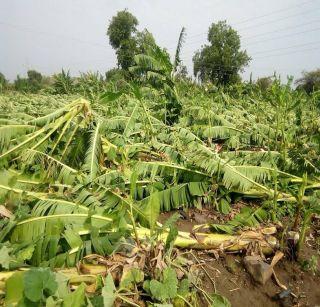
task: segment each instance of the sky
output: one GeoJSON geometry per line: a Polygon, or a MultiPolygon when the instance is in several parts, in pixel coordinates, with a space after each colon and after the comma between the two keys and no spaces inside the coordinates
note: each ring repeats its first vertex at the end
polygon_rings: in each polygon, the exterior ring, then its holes
{"type": "Polygon", "coordinates": [[[22,77],[30,69],[35,69],[47,75],[59,72],[62,68],[69,69],[73,76],[86,71],[98,71],[102,73],[116,66],[116,57],[106,35],[106,29],[112,17],[120,10],[127,9],[139,19],[139,30],[146,28],[152,33],[160,46],[167,48],[173,57],[181,28],[185,26],[187,34],[181,57],[192,75],[192,55],[206,42],[208,27],[214,22],[225,20],[240,34],[242,49],[246,49],[252,60],[242,75],[247,80],[252,72],[253,79],[263,76],[271,76],[275,72],[285,79],[288,74],[297,78],[301,77],[301,72],[320,68],[320,0],[160,0],[0,0],[0,70],[8,79],[13,80],[18,73],[22,77]]]}

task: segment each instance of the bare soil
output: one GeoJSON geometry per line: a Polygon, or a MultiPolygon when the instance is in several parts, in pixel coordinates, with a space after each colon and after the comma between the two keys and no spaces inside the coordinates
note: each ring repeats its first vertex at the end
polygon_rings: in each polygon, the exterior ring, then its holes
{"type": "MultiPolygon", "coordinates": [[[[318,226],[310,232],[306,243],[301,254],[299,261],[290,261],[285,255],[275,267],[274,270],[279,281],[284,285],[291,290],[294,296],[289,294],[282,298],[279,298],[279,294],[284,291],[277,284],[273,277],[265,285],[261,285],[254,281],[250,275],[245,269],[243,263],[243,258],[246,254],[220,254],[217,258],[217,253],[213,253],[209,251],[194,251],[210,277],[204,274],[203,287],[205,291],[212,292],[215,290],[220,294],[226,297],[231,303],[233,307],[286,306],[320,306],[320,262],[318,257],[315,273],[310,270],[303,270],[302,262],[306,260],[310,262],[311,256],[320,254],[319,247],[316,240],[319,240],[319,231],[318,226]]],[[[212,221],[222,220],[218,213],[211,210],[204,209],[204,210],[191,209],[186,212],[180,212],[182,217],[177,223],[177,227],[181,231],[191,232],[194,225],[212,221]]],[[[160,222],[166,220],[173,212],[160,214],[160,222]]]]}

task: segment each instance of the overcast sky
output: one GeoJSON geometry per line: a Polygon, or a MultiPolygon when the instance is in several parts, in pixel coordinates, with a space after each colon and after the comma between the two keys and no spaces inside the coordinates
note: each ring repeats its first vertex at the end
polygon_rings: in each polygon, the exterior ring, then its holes
{"type": "Polygon", "coordinates": [[[169,0],[25,0],[0,0],[0,71],[12,80],[17,74],[24,75],[28,69],[35,69],[45,74],[50,74],[60,71],[62,67],[69,69],[74,76],[81,71],[99,71],[103,73],[116,65],[115,53],[109,44],[105,32],[110,19],[118,11],[126,8],[138,18],[140,30],[147,28],[154,36],[159,45],[165,47],[173,54],[181,27],[186,26],[187,36],[182,52],[182,58],[192,74],[192,54],[206,42],[206,36],[209,25],[220,20],[225,20],[237,30],[241,36],[242,46],[253,59],[242,76],[247,79],[252,71],[254,80],[259,76],[272,75],[275,70],[283,77],[287,75],[300,76],[301,71],[320,68],[320,0],[169,0]]]}

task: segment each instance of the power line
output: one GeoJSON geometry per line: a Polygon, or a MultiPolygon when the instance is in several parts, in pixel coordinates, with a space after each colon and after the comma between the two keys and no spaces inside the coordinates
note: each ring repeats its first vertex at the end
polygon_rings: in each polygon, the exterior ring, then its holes
{"type": "Polygon", "coordinates": [[[245,45],[250,45],[259,43],[268,41],[273,40],[281,39],[284,38],[298,35],[312,32],[320,30],[320,26],[319,28],[316,28],[308,30],[295,33],[284,35],[272,38],[262,40],[251,42],[245,45]]]}
{"type": "MultiPolygon", "coordinates": [[[[303,31],[302,31],[294,33],[283,35],[276,37],[265,39],[257,41],[250,42],[246,44],[246,46],[255,44],[264,43],[264,42],[276,40],[289,37],[295,36],[307,33],[314,32],[320,30],[320,27],[312,29],[309,30],[303,31]]],[[[189,55],[195,52],[194,49],[192,52],[191,50],[188,52],[183,54],[185,55],[189,55]]]]}
{"type": "MultiPolygon", "coordinates": [[[[253,58],[255,59],[253,60],[260,59],[261,59],[273,57],[282,56],[292,54],[303,52],[305,52],[319,50],[319,47],[315,48],[311,48],[298,50],[290,52],[283,53],[277,54],[268,55],[260,57],[253,58]]],[[[237,66],[228,66],[228,68],[234,68],[237,66]]]]}
{"type": "Polygon", "coordinates": [[[271,52],[281,50],[289,49],[299,47],[311,45],[318,44],[320,44],[320,41],[315,41],[317,42],[313,42],[301,44],[290,46],[282,48],[278,48],[269,50],[262,51],[253,53],[252,55],[254,55],[258,54],[271,52]]]}
{"type": "Polygon", "coordinates": [[[315,1],[313,0],[309,1],[306,1],[302,3],[298,4],[294,6],[290,6],[282,9],[273,11],[266,14],[250,18],[246,20],[239,22],[235,23],[236,25],[238,24],[242,24],[250,21],[253,20],[262,18],[279,13],[291,9],[298,7],[304,6],[304,5],[315,1]]]}
{"type": "MultiPolygon", "coordinates": [[[[314,0],[310,0],[312,1],[306,1],[297,5],[288,7],[278,10],[270,12],[266,14],[253,17],[239,22],[233,23],[233,25],[237,25],[241,24],[246,23],[253,20],[262,18],[279,13],[285,11],[296,8],[296,7],[300,7],[312,2],[314,2],[314,0]]],[[[207,32],[203,32],[198,34],[190,36],[188,37],[191,38],[203,35],[203,34],[207,34],[207,32]]],[[[289,18],[291,17],[287,17],[285,18],[289,18]]],[[[296,16],[295,14],[294,16],[296,16]]]]}
{"type": "MultiPolygon", "coordinates": [[[[270,20],[270,21],[254,25],[253,25],[243,28],[238,29],[238,31],[246,30],[247,29],[259,27],[261,26],[270,24],[271,22],[273,23],[277,22],[294,17],[307,15],[307,14],[311,13],[320,9],[320,7],[315,9],[306,11],[306,12],[296,14],[283,17],[278,19],[270,20]]],[[[186,45],[191,45],[200,42],[202,42],[202,40],[199,40],[195,41],[191,41],[184,44],[186,45]]],[[[189,36],[189,38],[199,36],[206,34],[207,34],[207,32],[203,32],[203,33],[193,36],[189,36]]],[[[295,26],[292,28],[296,27],[298,26],[295,26]]],[[[172,47],[173,49],[173,45],[171,45],[172,47]]],[[[309,24],[308,22],[307,24],[309,24]]]]}
{"type": "Polygon", "coordinates": [[[254,58],[257,59],[262,59],[276,56],[280,56],[292,54],[296,53],[305,52],[317,50],[319,50],[319,46],[318,48],[310,48],[306,49],[298,50],[292,52],[284,53],[269,55],[261,57],[254,58]]]}
{"type": "Polygon", "coordinates": [[[314,20],[309,22],[301,24],[300,24],[293,26],[283,28],[261,33],[251,36],[246,37],[246,36],[240,38],[245,39],[249,39],[257,37],[262,36],[269,34],[273,34],[275,32],[283,31],[291,29],[298,28],[311,24],[320,22],[320,20],[314,20]]]}
{"type": "Polygon", "coordinates": [[[3,25],[13,28],[19,31],[33,33],[41,35],[52,36],[57,38],[61,38],[69,41],[73,41],[84,44],[88,44],[88,45],[105,49],[107,46],[107,48],[110,46],[99,43],[90,41],[88,41],[76,38],[69,36],[58,34],[50,32],[40,31],[32,29],[23,27],[25,26],[17,25],[0,21],[0,24],[3,25]]]}
{"type": "MultiPolygon", "coordinates": [[[[281,29],[277,29],[273,31],[270,31],[258,34],[253,36],[245,37],[240,37],[245,40],[269,34],[273,34],[273,33],[287,30],[301,27],[311,24],[320,22],[320,20],[315,20],[310,22],[301,24],[295,26],[283,28],[281,29]]],[[[316,29],[311,29],[301,32],[291,34],[287,34],[284,36],[279,37],[281,38],[293,35],[298,35],[296,34],[311,32],[320,29],[320,28],[314,28],[316,29]]],[[[187,46],[194,45],[199,43],[203,43],[203,40],[197,40],[199,41],[190,42],[183,45],[189,45],[187,46]]],[[[269,38],[262,40],[258,41],[258,43],[261,42],[272,40],[275,38],[269,38]]],[[[250,43],[249,44],[255,43],[257,42],[254,42],[250,43]]]]}
{"type": "Polygon", "coordinates": [[[280,50],[284,50],[294,48],[306,46],[317,44],[320,44],[320,41],[314,41],[316,42],[312,42],[301,44],[295,45],[282,48],[278,48],[269,50],[265,50],[252,53],[251,55],[261,54],[266,53],[272,52],[280,50]]]}
{"type": "Polygon", "coordinates": [[[318,9],[313,9],[305,12],[292,15],[286,16],[281,18],[258,24],[242,28],[238,29],[239,31],[248,29],[253,28],[259,27],[265,25],[269,25],[272,21],[272,23],[280,21],[294,17],[308,15],[309,13],[313,13],[315,11],[319,10],[320,8],[316,8],[318,9]]]}

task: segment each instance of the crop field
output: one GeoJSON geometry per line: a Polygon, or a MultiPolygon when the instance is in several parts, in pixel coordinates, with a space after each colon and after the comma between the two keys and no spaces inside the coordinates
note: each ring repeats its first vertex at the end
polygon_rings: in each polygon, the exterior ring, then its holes
{"type": "MultiPolygon", "coordinates": [[[[0,80],[0,306],[37,307],[200,307],[320,306],[320,69],[302,72],[301,78],[282,74],[264,75],[256,79],[246,74],[245,69],[253,59],[266,59],[265,53],[273,53],[274,63],[265,60],[264,66],[283,64],[278,57],[315,50],[309,46],[320,42],[304,42],[308,31],[299,32],[294,35],[304,34],[299,45],[261,49],[251,55],[241,45],[244,26],[239,33],[224,20],[212,22],[207,32],[195,34],[188,43],[199,44],[192,56],[193,75],[188,73],[191,61],[182,52],[186,37],[186,28],[182,26],[175,49],[159,46],[152,33],[145,28],[139,31],[139,20],[126,9],[110,16],[117,1],[109,1],[107,13],[110,19],[104,34],[108,37],[110,46],[94,41],[98,36],[88,26],[101,24],[102,0],[92,13],[69,1],[55,2],[57,7],[37,1],[24,10],[22,1],[12,9],[8,0],[3,0],[7,2],[9,14],[26,18],[31,23],[52,14],[54,22],[49,18],[35,29],[18,25],[0,20],[0,29],[7,27],[17,34],[29,32],[20,40],[5,34],[4,50],[13,57],[1,65],[0,80]],[[100,70],[74,73],[88,59],[88,67],[99,61],[94,50],[112,46],[117,63],[112,68],[106,51],[100,70]],[[30,67],[29,58],[35,68],[44,63],[51,66],[39,71],[30,68],[25,76],[11,77],[23,68],[30,67]],[[68,63],[68,49],[72,59],[82,58],[80,65],[70,60],[70,68],[55,72],[63,60],[68,63]],[[68,2],[73,5],[67,18],[62,17],[68,2]],[[30,18],[29,10],[33,15],[42,5],[46,12],[30,18]],[[28,48],[29,43],[32,47],[32,57],[20,51],[28,48]],[[40,43],[41,55],[38,50],[36,36],[42,36],[40,43]],[[208,40],[200,47],[199,36],[208,40]],[[53,32],[60,29],[67,31],[64,35],[53,32]],[[79,37],[71,37],[72,31],[78,31],[79,37]],[[18,51],[21,42],[25,45],[18,51]]],[[[251,12],[260,12],[247,0],[248,12],[241,6],[243,21],[231,25],[247,24],[312,5],[313,9],[302,14],[317,12],[316,1],[307,1],[257,16],[251,12]]],[[[173,2],[159,13],[161,28],[147,11],[152,7],[143,7],[143,17],[148,16],[147,24],[168,39],[177,27],[167,25],[165,17],[175,11],[173,2]]],[[[264,36],[265,40],[250,42],[250,35],[244,36],[245,46],[259,47],[259,43],[274,42],[266,36],[278,33],[272,22],[263,22],[250,27],[266,26],[266,32],[255,33],[251,37],[264,36]]],[[[196,24],[209,15],[210,0],[189,8],[207,10],[202,14],[191,11],[196,24]]],[[[287,34],[275,38],[292,37],[285,31],[318,22],[319,19],[279,29],[287,34]]],[[[222,16],[236,9],[224,1],[215,1],[214,8],[229,5],[229,10],[220,9],[222,16]]],[[[287,60],[289,72],[298,71],[297,61],[287,60]]],[[[305,55],[303,65],[310,68],[313,60],[305,55]]],[[[301,16],[286,14],[280,21],[301,16]]],[[[135,10],[139,12],[140,1],[134,1],[135,10]]],[[[157,7],[165,4],[158,0],[157,7]]]]}
{"type": "MultiPolygon", "coordinates": [[[[144,300],[158,302],[158,307],[167,302],[189,306],[193,306],[201,302],[230,304],[224,296],[205,292],[201,280],[201,256],[194,254],[200,251],[214,251],[218,257],[229,252],[256,255],[269,255],[277,251],[289,255],[288,244],[293,234],[298,241],[291,247],[290,256],[296,260],[303,252],[306,240],[314,246],[312,259],[316,259],[319,243],[316,235],[319,210],[319,134],[320,120],[318,95],[308,96],[292,91],[290,87],[275,82],[267,93],[261,93],[253,84],[232,89],[232,94],[218,90],[210,91],[207,87],[180,82],[177,87],[182,107],[177,121],[170,125],[166,123],[166,114],[161,106],[163,98],[153,89],[129,85],[120,91],[103,93],[98,103],[70,95],[28,94],[10,93],[0,96],[1,192],[1,267],[8,271],[0,274],[1,290],[8,289],[5,298],[8,306],[23,297],[27,302],[68,302],[85,301],[98,306],[101,299],[107,307],[114,302],[140,307],[144,300]],[[205,212],[210,211],[206,220],[193,226],[191,231],[182,231],[176,228],[185,212],[205,212]],[[24,279],[26,289],[11,290],[24,279]],[[165,217],[160,224],[161,217],[164,212],[176,212],[165,217]],[[34,288],[26,284],[39,281],[34,288]]],[[[305,259],[310,269],[318,270],[305,259]]]]}

